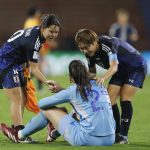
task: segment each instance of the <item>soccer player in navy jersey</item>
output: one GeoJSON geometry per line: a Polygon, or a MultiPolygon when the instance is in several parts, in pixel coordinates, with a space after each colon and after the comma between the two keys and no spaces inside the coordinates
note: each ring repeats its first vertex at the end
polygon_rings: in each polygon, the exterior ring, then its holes
{"type": "Polygon", "coordinates": [[[116,22],[113,24],[111,26],[109,30],[109,35],[112,37],[116,37],[131,44],[137,41],[139,37],[138,38],[138,33],[136,28],[131,24],[129,23],[130,15],[128,11],[124,9],[120,9],[118,10],[117,10],[116,14],[117,18],[117,22],[116,22]]]}
{"type": "Polygon", "coordinates": [[[104,81],[111,77],[110,82],[109,80],[108,90],[110,97],[112,105],[114,117],[116,121],[116,142],[123,144],[128,143],[128,132],[133,112],[132,104],[132,100],[138,88],[142,88],[144,80],[146,75],[147,69],[146,63],[138,51],[133,47],[127,43],[122,41],[117,38],[113,38],[106,36],[102,36],[98,37],[96,33],[89,29],[81,29],[76,33],[75,40],[81,52],[83,52],[88,60],[89,72],[96,74],[96,64],[107,70],[105,74],[101,77],[96,78],[98,84],[104,83],[104,81]],[[120,115],[118,107],[116,101],[118,97],[120,97],[121,109],[121,125],[120,122],[120,115]]]}
{"type": "Polygon", "coordinates": [[[115,123],[112,110],[111,105],[110,99],[107,91],[105,87],[97,85],[95,80],[90,78],[86,67],[84,63],[78,60],[73,60],[69,65],[69,73],[70,79],[74,84],[66,89],[63,89],[59,84],[55,84],[51,90],[58,93],[52,96],[46,97],[39,101],[39,106],[42,111],[32,118],[30,122],[26,125],[24,129],[17,132],[13,129],[8,127],[4,124],[1,124],[1,128],[5,136],[6,136],[10,139],[15,142],[19,142],[30,135],[42,129],[47,125],[50,120],[57,130],[64,138],[67,141],[72,145],[81,146],[79,145],[100,146],[111,146],[115,141],[115,123]],[[55,105],[64,103],[70,103],[73,107],[73,108],[79,116],[79,121],[75,120],[71,115],[66,113],[55,106],[55,105]]]}
{"type": "Polygon", "coordinates": [[[6,92],[7,95],[10,100],[10,106],[11,118],[13,122],[15,128],[21,128],[22,122],[22,110],[21,106],[23,105],[25,99],[26,99],[24,94],[23,89],[25,86],[25,79],[22,70],[22,64],[27,63],[29,63],[29,65],[33,74],[46,85],[50,88],[51,88],[51,84],[55,82],[51,80],[47,80],[46,78],[41,72],[38,67],[38,61],[39,51],[42,44],[47,40],[55,40],[58,36],[60,28],[60,23],[57,17],[53,14],[47,15],[46,15],[42,22],[40,26],[32,27],[34,28],[29,28],[24,30],[20,30],[14,33],[0,49],[0,88],[3,88],[6,92]]]}

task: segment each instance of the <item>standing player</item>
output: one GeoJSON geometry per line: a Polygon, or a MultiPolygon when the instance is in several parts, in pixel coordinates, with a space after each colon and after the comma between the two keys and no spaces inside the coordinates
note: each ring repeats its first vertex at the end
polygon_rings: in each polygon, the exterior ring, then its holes
{"type": "Polygon", "coordinates": [[[39,114],[32,118],[32,120],[26,125],[24,129],[17,132],[13,129],[8,127],[4,124],[1,124],[2,131],[7,137],[15,142],[18,142],[28,136],[44,128],[48,124],[49,120],[51,121],[58,131],[65,139],[67,141],[72,145],[76,145],[77,146],[81,145],[104,146],[109,146],[113,144],[115,140],[115,122],[113,116],[111,105],[107,90],[103,87],[97,85],[95,80],[91,80],[88,76],[88,73],[84,63],[78,60],[73,60],[69,65],[69,72],[71,81],[75,84],[66,89],[62,89],[57,83],[52,90],[55,92],[59,92],[57,94],[43,99],[39,101],[39,107],[43,110],[39,114]],[[74,118],[58,108],[54,106],[62,103],[66,103],[67,102],[71,104],[76,112],[80,117],[79,123],[74,118]]]}
{"type": "Polygon", "coordinates": [[[51,14],[52,15],[47,15],[43,20],[41,26],[37,27],[29,28],[24,30],[20,30],[13,34],[7,41],[0,50],[0,84],[1,82],[0,86],[5,90],[7,95],[10,100],[10,111],[12,120],[15,128],[18,129],[22,127],[22,120],[21,103],[26,99],[24,93],[24,86],[25,88],[24,78],[21,65],[25,63],[29,63],[32,72],[39,80],[50,88],[51,88],[51,83],[54,83],[54,81],[48,80],[45,77],[40,71],[38,67],[38,59],[39,51],[41,46],[48,38],[48,40],[52,40],[57,39],[60,28],[60,24],[58,19],[55,15],[51,14]]]}
{"type": "Polygon", "coordinates": [[[138,33],[136,29],[133,25],[129,23],[129,18],[130,16],[128,11],[124,9],[119,9],[116,14],[117,16],[117,22],[111,25],[113,26],[110,27],[109,34],[112,37],[116,37],[131,44],[137,41],[138,39],[138,33]]]}
{"type": "Polygon", "coordinates": [[[138,87],[142,88],[143,84],[146,74],[147,69],[145,61],[136,49],[127,43],[122,41],[117,38],[111,38],[107,36],[102,36],[98,37],[94,31],[87,29],[80,29],[76,35],[75,40],[79,48],[85,55],[88,61],[89,71],[96,74],[96,64],[104,68],[104,69],[108,69],[106,73],[101,77],[97,78],[97,83],[104,83],[104,81],[111,77],[108,87],[108,90],[110,97],[112,105],[114,117],[116,121],[116,142],[123,144],[128,143],[128,132],[133,113],[132,104],[132,100],[136,92],[138,87]],[[120,115],[118,107],[116,101],[118,97],[120,97],[121,109],[121,127],[120,124],[120,115]]]}

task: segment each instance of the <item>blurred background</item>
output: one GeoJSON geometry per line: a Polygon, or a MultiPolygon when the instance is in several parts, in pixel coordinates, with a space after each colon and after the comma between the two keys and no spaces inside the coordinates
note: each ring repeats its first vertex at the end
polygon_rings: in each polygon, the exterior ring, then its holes
{"type": "MultiPolygon", "coordinates": [[[[67,73],[67,67],[69,62],[73,59],[81,59],[86,62],[85,58],[82,55],[77,48],[74,41],[74,37],[76,32],[81,28],[89,28],[95,31],[100,35],[111,35],[110,31],[113,24],[115,24],[118,20],[117,11],[121,9],[126,11],[128,16],[127,21],[133,26],[133,30],[128,32],[132,32],[137,34],[133,36],[133,40],[131,40],[131,44],[135,46],[142,54],[145,58],[150,67],[150,4],[150,0],[110,0],[63,0],[64,1],[56,0],[12,0],[0,0],[0,46],[15,32],[20,29],[24,29],[24,23],[28,16],[27,15],[29,8],[34,7],[40,10],[42,14],[51,13],[55,13],[61,21],[62,29],[58,41],[58,47],[54,50],[49,50],[44,57],[44,61],[41,62],[43,67],[41,67],[44,73],[48,75],[61,75],[67,73]]],[[[118,36],[117,32],[114,36],[118,36]]]]}

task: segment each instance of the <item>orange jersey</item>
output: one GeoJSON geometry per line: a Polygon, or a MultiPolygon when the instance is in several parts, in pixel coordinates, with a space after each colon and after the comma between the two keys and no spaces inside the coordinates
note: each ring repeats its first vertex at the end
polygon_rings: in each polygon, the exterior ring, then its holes
{"type": "Polygon", "coordinates": [[[39,110],[36,94],[36,92],[33,81],[31,79],[27,79],[27,84],[25,88],[26,88],[25,91],[26,97],[27,99],[26,104],[26,108],[30,111],[36,113],[36,114],[40,112],[40,108],[39,110]]]}

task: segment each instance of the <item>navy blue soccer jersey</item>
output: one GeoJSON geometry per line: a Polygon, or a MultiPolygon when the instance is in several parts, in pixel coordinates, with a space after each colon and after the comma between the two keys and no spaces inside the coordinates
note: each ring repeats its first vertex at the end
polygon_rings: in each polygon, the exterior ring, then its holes
{"type": "Polygon", "coordinates": [[[137,31],[135,27],[131,24],[129,24],[122,26],[118,23],[114,23],[111,27],[109,31],[109,35],[112,37],[116,37],[122,40],[123,41],[125,41],[129,43],[132,43],[131,39],[130,41],[130,36],[135,33],[136,35],[137,33],[137,31]]]}
{"type": "Polygon", "coordinates": [[[88,61],[88,66],[91,67],[95,65],[96,64],[100,66],[105,69],[107,69],[110,67],[109,64],[109,55],[112,54],[112,53],[117,55],[117,57],[119,64],[119,68],[122,67],[130,69],[140,69],[144,67],[146,62],[145,61],[140,54],[136,49],[126,42],[120,40],[120,39],[113,37],[112,38],[107,36],[100,36],[99,39],[99,49],[95,52],[94,56],[90,57],[86,55],[86,57],[88,61]]]}
{"type": "Polygon", "coordinates": [[[24,30],[20,30],[14,33],[0,49],[0,69],[3,70],[7,69],[14,64],[20,65],[29,61],[34,62],[38,62],[38,57],[40,48],[42,43],[46,40],[42,38],[40,32],[40,28],[38,27],[32,27],[34,28],[29,28],[24,30]]]}

